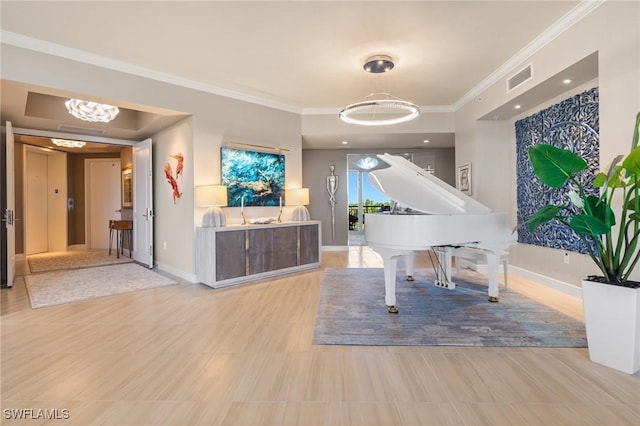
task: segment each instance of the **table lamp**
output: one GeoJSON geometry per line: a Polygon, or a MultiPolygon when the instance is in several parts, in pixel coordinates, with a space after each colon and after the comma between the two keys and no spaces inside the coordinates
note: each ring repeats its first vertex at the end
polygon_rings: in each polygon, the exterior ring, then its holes
{"type": "Polygon", "coordinates": [[[226,223],[224,213],[220,207],[221,206],[227,206],[227,187],[222,185],[204,185],[195,187],[195,196],[197,207],[206,207],[208,208],[202,219],[202,227],[220,227],[225,226],[226,223]]]}
{"type": "Polygon", "coordinates": [[[309,212],[305,206],[309,204],[309,188],[298,188],[296,189],[290,189],[286,190],[286,201],[287,205],[298,206],[293,210],[292,217],[293,221],[310,221],[310,216],[309,212]]]}

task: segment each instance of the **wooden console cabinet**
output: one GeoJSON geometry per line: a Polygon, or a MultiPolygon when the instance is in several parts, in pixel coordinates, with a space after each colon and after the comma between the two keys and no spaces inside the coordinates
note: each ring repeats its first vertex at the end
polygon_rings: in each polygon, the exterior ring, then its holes
{"type": "Polygon", "coordinates": [[[222,227],[196,227],[196,271],[199,281],[214,288],[226,286],[263,278],[295,272],[319,267],[321,259],[320,221],[309,221],[259,225],[242,225],[222,227]]]}

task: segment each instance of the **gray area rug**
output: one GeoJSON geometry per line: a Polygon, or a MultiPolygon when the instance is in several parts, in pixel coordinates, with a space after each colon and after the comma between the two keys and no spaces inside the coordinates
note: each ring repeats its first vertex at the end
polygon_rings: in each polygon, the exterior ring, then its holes
{"type": "Polygon", "coordinates": [[[441,346],[530,347],[587,347],[584,323],[534,301],[516,292],[501,289],[499,303],[488,303],[487,298],[487,285],[483,276],[466,270],[454,279],[457,289],[451,290],[433,286],[433,272],[426,270],[417,270],[412,283],[406,281],[400,273],[397,278],[397,298],[398,314],[389,314],[384,303],[384,283],[383,268],[370,269],[325,269],[322,283],[314,335],[314,344],[336,345],[441,346]]]}
{"type": "Polygon", "coordinates": [[[73,302],[90,300],[96,298],[176,284],[177,282],[140,265],[132,263],[123,264],[39,273],[24,276],[25,281],[32,308],[39,308],[73,302]]]}
{"type": "Polygon", "coordinates": [[[56,270],[82,268],[105,265],[125,263],[129,263],[133,260],[126,256],[117,257],[114,249],[111,255],[108,254],[108,250],[90,250],[86,251],[80,250],[74,250],[62,252],[50,252],[26,256],[30,271],[33,273],[56,270]]]}

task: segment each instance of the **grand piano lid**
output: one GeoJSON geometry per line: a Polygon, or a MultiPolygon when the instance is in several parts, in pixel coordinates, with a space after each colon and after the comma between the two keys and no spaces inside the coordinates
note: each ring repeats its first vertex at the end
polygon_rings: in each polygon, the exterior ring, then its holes
{"type": "Polygon", "coordinates": [[[420,212],[431,214],[475,214],[490,213],[491,209],[487,207],[402,157],[388,154],[376,155],[391,167],[369,172],[369,181],[379,190],[395,201],[420,212]]]}

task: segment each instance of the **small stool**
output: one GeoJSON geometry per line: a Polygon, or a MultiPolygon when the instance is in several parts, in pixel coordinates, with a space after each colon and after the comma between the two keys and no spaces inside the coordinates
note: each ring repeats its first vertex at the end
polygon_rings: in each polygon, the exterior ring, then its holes
{"type": "MultiPolygon", "coordinates": [[[[457,258],[468,260],[485,261],[487,256],[486,251],[470,247],[459,247],[452,250],[452,256],[455,256],[456,260],[455,265],[457,274],[460,274],[460,265],[457,258]]],[[[498,257],[498,263],[501,263],[503,267],[505,289],[508,288],[508,259],[509,255],[508,251],[503,251],[498,257]]]]}
{"type": "Polygon", "coordinates": [[[109,255],[111,255],[113,236],[114,231],[116,231],[116,250],[117,258],[119,258],[121,253],[123,254],[124,240],[126,236],[127,239],[127,244],[129,248],[129,253],[131,258],[131,253],[132,249],[131,245],[132,239],[132,233],[133,221],[129,220],[109,220],[109,255]]]}

